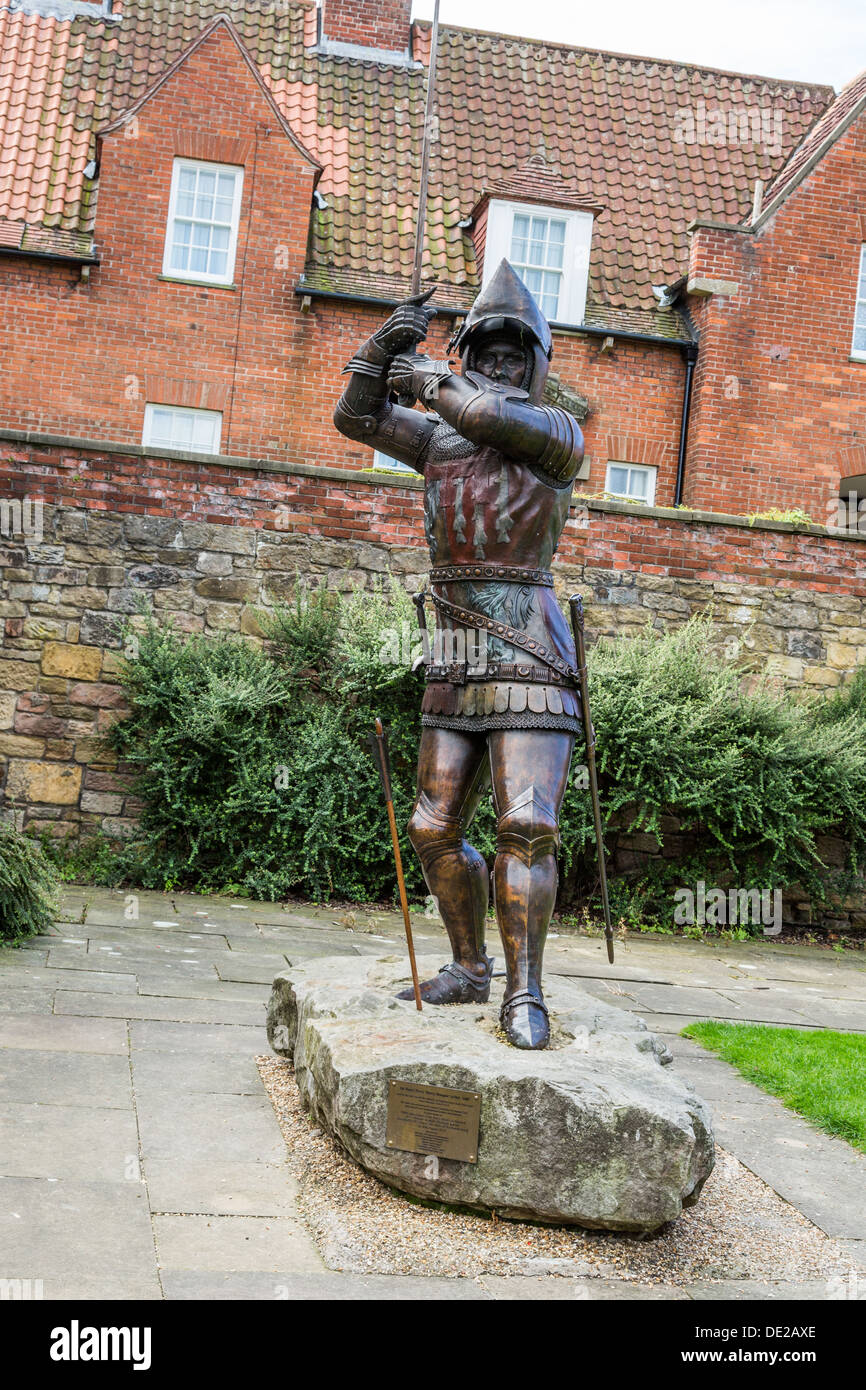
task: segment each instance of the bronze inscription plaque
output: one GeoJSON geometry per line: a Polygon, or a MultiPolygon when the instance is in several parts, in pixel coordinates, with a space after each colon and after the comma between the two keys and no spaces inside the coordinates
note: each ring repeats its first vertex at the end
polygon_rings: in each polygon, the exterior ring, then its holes
{"type": "Polygon", "coordinates": [[[480,1093],[392,1079],[389,1083],[386,1138],[388,1147],[471,1163],[477,1162],[481,1098],[480,1093]]]}

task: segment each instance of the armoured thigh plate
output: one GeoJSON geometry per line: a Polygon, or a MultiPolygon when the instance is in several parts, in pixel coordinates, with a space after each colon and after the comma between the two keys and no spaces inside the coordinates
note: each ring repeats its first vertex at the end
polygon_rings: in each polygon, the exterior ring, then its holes
{"type": "Polygon", "coordinates": [[[434,599],[438,597],[437,628],[422,709],[423,725],[478,733],[497,729],[544,729],[574,731],[580,728],[580,704],[572,676],[576,658],[569,629],[555,598],[548,569],[568,513],[572,486],[556,487],[529,466],[508,459],[497,451],[472,444],[443,421],[434,427],[425,456],[425,531],[430,550],[434,599]],[[479,614],[487,623],[481,630],[459,620],[453,609],[479,614]],[[529,645],[515,646],[503,633],[506,628],[526,636],[529,645]]]}

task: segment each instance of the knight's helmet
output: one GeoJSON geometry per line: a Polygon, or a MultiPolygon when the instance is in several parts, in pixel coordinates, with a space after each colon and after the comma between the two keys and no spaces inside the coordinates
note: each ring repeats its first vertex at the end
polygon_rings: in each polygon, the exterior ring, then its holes
{"type": "Polygon", "coordinates": [[[527,353],[529,365],[522,385],[534,403],[540,404],[552,354],[552,336],[548,322],[528,289],[507,260],[503,259],[492,278],[478,296],[463,323],[448,345],[458,350],[462,359],[462,375],[474,370],[478,348],[481,342],[492,334],[517,337],[527,353]]]}

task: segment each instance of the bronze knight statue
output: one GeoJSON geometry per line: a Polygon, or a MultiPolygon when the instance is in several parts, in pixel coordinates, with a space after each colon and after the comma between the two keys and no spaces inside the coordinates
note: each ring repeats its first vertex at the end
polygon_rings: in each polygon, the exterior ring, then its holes
{"type": "Polygon", "coordinates": [[[361,347],[346,369],[352,375],[333,416],[338,430],[414,467],[425,477],[425,529],[431,557],[431,585],[437,624],[423,702],[417,793],[408,832],[449,935],[454,958],[420,988],[429,1004],[478,1003],[489,999],[493,962],[486,954],[485,929],[490,887],[485,861],[464,836],[490,784],[498,823],[493,892],[508,976],[500,1019],[511,1043],[522,1048],[545,1048],[550,1037],[541,983],[543,949],[557,890],[558,818],[581,714],[573,639],[554,595],[549,567],[568,514],[573,482],[583,456],[582,430],[566,411],[541,404],[552,351],[551,328],[509,262],[503,261],[451,342],[462,357],[460,372],[417,351],[435,311],[416,301],[403,306],[361,347]],[[427,407],[426,414],[398,403],[409,397],[427,407]]]}

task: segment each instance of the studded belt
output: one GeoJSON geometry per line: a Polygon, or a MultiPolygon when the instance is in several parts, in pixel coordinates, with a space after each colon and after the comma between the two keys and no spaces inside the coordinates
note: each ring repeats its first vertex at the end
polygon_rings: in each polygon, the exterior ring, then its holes
{"type": "Polygon", "coordinates": [[[491,682],[495,681],[563,685],[574,684],[552,668],[521,664],[490,661],[485,666],[472,666],[465,662],[456,662],[441,664],[431,664],[426,667],[427,682],[447,681],[451,684],[463,686],[468,682],[491,682]]]}
{"type": "Polygon", "coordinates": [[[549,571],[513,565],[497,565],[472,563],[436,566],[431,569],[430,578],[432,584],[469,580],[496,580],[549,587],[553,587],[553,576],[549,571]]]}
{"type": "Polygon", "coordinates": [[[575,683],[578,673],[576,669],[545,645],[527,634],[495,620],[486,615],[453,603],[434,593],[432,599],[438,614],[450,618],[465,627],[488,631],[510,645],[527,652],[559,673],[569,685],[575,683]]]}

